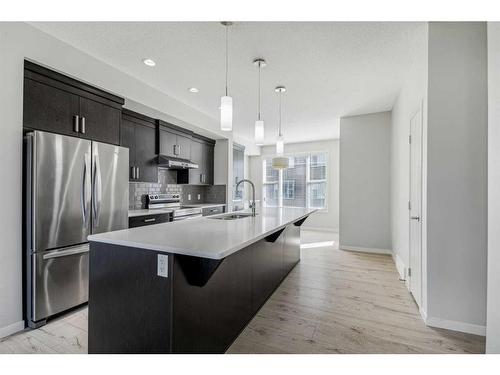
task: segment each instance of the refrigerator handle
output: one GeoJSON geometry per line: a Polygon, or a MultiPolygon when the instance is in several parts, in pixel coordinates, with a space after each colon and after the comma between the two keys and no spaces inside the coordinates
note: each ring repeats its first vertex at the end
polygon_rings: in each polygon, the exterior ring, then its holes
{"type": "Polygon", "coordinates": [[[100,166],[99,159],[99,155],[95,154],[94,174],[93,185],[93,203],[94,213],[93,211],[94,216],[93,220],[95,228],[99,225],[100,210],[101,208],[102,192],[102,186],[100,166]]]}
{"type": "Polygon", "coordinates": [[[87,203],[86,205],[87,199],[86,193],[87,177],[87,172],[88,168],[87,159],[87,155],[84,155],[84,162],[83,175],[82,184],[81,203],[83,224],[85,225],[87,221],[87,203]]]}

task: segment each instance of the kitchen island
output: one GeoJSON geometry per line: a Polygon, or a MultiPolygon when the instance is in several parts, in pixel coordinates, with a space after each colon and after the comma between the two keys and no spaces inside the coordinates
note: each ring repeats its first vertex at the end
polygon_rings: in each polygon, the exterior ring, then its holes
{"type": "Polygon", "coordinates": [[[263,208],[257,215],[228,220],[226,214],[123,230],[90,236],[89,293],[89,353],[223,353],[227,349],[300,259],[300,226],[315,209],[295,208],[263,208]]]}

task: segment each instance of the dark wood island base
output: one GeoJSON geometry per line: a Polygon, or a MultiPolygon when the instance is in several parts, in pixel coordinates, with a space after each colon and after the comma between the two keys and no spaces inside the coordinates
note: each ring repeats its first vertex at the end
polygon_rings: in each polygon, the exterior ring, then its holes
{"type": "Polygon", "coordinates": [[[305,217],[220,260],[165,253],[146,249],[121,246],[97,242],[90,242],[89,293],[89,353],[224,353],[300,259],[300,227],[305,217]],[[168,256],[168,276],[159,276],[159,256],[168,256]]]}

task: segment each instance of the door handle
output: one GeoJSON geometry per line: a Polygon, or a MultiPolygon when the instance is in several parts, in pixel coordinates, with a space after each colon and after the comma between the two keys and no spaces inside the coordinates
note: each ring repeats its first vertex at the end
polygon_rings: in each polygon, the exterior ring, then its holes
{"type": "Polygon", "coordinates": [[[135,166],[133,166],[131,167],[130,168],[131,179],[135,179],[135,166]]]}
{"type": "Polygon", "coordinates": [[[78,115],[74,115],[73,118],[73,128],[74,132],[79,132],[79,117],[78,115]]]}
{"type": "Polygon", "coordinates": [[[411,220],[415,220],[420,222],[420,216],[411,216],[410,218],[411,220]]]}
{"type": "Polygon", "coordinates": [[[156,221],[156,218],[147,218],[149,219],[144,219],[144,221],[145,223],[152,222],[156,221]]]}
{"type": "Polygon", "coordinates": [[[136,167],[136,179],[139,179],[140,177],[140,168],[138,167],[136,167]]]}
{"type": "Polygon", "coordinates": [[[95,228],[99,225],[100,210],[101,208],[102,185],[100,168],[99,157],[97,153],[95,156],[94,170],[93,193],[93,200],[94,216],[93,220],[95,228]]]}
{"type": "Polygon", "coordinates": [[[80,125],[80,132],[81,134],[85,134],[86,128],[86,121],[85,117],[82,116],[81,118],[80,125]]]}
{"type": "Polygon", "coordinates": [[[88,253],[89,251],[89,246],[90,245],[86,244],[84,245],[80,245],[70,248],[64,250],[60,250],[48,253],[43,255],[43,260],[47,259],[56,258],[72,255],[84,253],[88,253]]]}

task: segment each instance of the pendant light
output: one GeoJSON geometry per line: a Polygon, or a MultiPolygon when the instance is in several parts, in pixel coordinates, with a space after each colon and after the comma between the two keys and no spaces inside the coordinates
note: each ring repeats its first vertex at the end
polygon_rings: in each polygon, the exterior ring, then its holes
{"type": "Polygon", "coordinates": [[[278,137],[276,143],[276,154],[279,156],[272,159],[272,167],[275,169],[284,169],[288,168],[289,164],[289,158],[282,156],[284,152],[284,137],[282,131],[282,96],[285,91],[286,93],[286,88],[283,86],[276,86],[275,90],[279,95],[279,114],[278,133],[278,137]]]}
{"type": "Polygon", "coordinates": [[[225,27],[225,95],[221,97],[220,110],[220,126],[221,130],[226,131],[232,131],[233,106],[233,101],[232,97],[228,95],[228,29],[232,24],[232,22],[225,21],[220,23],[225,27]]]}
{"type": "Polygon", "coordinates": [[[261,68],[263,68],[267,65],[265,60],[260,58],[256,58],[253,62],[258,68],[258,115],[257,119],[255,123],[255,144],[261,146],[264,142],[264,122],[261,117],[261,68]]]}

